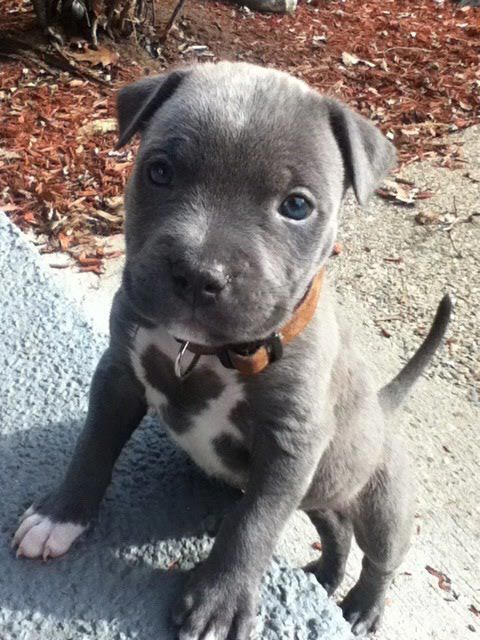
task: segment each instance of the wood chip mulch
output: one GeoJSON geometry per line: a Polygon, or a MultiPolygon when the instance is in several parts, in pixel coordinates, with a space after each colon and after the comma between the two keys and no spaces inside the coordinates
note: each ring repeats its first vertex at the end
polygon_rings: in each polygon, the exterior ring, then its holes
{"type": "MultiPolygon", "coordinates": [[[[458,166],[462,151],[450,145],[444,135],[480,122],[480,9],[459,9],[449,2],[438,0],[414,0],[316,1],[301,4],[293,16],[261,15],[206,0],[187,2],[183,19],[178,22],[157,61],[148,61],[130,45],[126,49],[109,42],[102,43],[99,53],[91,51],[83,44],[74,44],[65,53],[76,65],[96,74],[106,84],[99,84],[65,72],[59,72],[34,64],[31,58],[10,56],[0,62],[0,205],[21,228],[32,228],[45,251],[61,250],[73,254],[82,268],[99,272],[105,255],[97,238],[120,232],[123,221],[121,198],[132,163],[134,146],[115,152],[114,95],[119,86],[128,81],[171,64],[227,58],[273,65],[303,78],[323,92],[337,96],[375,121],[397,146],[402,164],[435,156],[444,166],[458,166]]],[[[20,35],[31,32],[34,20],[30,5],[20,0],[4,0],[0,29],[20,35]]]]}

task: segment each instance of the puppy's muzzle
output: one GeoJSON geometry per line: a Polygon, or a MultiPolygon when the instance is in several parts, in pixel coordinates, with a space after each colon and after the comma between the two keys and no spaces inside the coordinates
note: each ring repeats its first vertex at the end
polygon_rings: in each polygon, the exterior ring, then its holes
{"type": "Polygon", "coordinates": [[[170,274],[172,281],[174,290],[177,296],[184,301],[195,306],[204,306],[218,302],[226,294],[230,281],[225,268],[221,265],[217,264],[213,266],[205,265],[195,265],[185,260],[169,260],[170,274]]]}

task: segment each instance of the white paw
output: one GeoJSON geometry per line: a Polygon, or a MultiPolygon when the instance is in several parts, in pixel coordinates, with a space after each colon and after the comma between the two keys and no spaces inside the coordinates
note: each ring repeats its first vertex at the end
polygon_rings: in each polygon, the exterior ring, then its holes
{"type": "Polygon", "coordinates": [[[74,541],[82,534],[86,527],[78,524],[70,523],[54,523],[47,517],[36,513],[31,506],[21,518],[21,522],[13,538],[12,546],[17,548],[17,557],[38,558],[46,560],[50,557],[57,557],[66,553],[74,541]]]}

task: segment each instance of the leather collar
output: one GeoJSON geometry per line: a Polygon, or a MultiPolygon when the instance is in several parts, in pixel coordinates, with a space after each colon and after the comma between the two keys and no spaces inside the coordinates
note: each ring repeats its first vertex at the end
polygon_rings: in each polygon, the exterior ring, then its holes
{"type": "Polygon", "coordinates": [[[211,348],[189,342],[181,342],[181,346],[175,362],[175,374],[182,379],[189,375],[202,355],[216,355],[226,368],[236,369],[240,373],[244,375],[255,375],[261,372],[272,363],[280,359],[283,354],[283,347],[288,344],[307,327],[315,312],[322,287],[325,274],[325,267],[323,267],[312,281],[305,295],[297,306],[291,318],[279,331],[274,333],[267,338],[258,342],[241,345],[228,345],[218,348],[211,348]],[[182,359],[187,351],[193,353],[194,357],[186,368],[182,369],[182,359]]]}

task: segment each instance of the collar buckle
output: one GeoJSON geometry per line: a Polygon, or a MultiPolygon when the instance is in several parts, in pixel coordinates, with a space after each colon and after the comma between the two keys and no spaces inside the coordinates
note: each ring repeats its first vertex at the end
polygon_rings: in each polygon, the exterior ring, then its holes
{"type": "Polygon", "coordinates": [[[283,347],[281,334],[275,331],[270,337],[265,340],[264,345],[266,349],[268,354],[269,362],[271,364],[281,359],[283,355],[283,347]]]}
{"type": "Polygon", "coordinates": [[[228,369],[235,369],[235,365],[232,361],[228,348],[223,348],[217,355],[218,358],[223,366],[228,369]]]}

